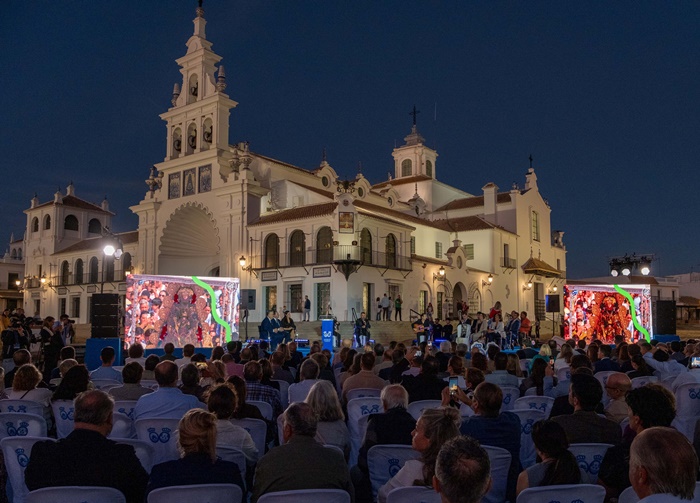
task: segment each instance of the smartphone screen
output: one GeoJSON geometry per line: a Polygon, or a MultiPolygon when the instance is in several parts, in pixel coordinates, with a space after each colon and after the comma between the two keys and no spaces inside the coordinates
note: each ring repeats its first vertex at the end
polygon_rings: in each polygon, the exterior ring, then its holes
{"type": "Polygon", "coordinates": [[[458,377],[456,376],[452,377],[450,377],[448,383],[449,381],[449,387],[451,391],[454,391],[458,386],[458,377]]]}
{"type": "Polygon", "coordinates": [[[690,368],[693,369],[700,369],[700,356],[693,356],[691,359],[690,368]]]}

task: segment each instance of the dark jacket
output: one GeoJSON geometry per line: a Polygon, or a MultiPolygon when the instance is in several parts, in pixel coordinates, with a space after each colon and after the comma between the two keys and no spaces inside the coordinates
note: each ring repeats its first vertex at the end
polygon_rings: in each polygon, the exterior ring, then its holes
{"type": "Polygon", "coordinates": [[[395,444],[412,445],[412,432],[415,428],[416,422],[415,418],[402,407],[395,407],[383,413],[369,415],[364,441],[359,451],[357,466],[365,473],[368,473],[367,456],[369,449],[375,445],[395,444]]]}
{"type": "Polygon", "coordinates": [[[417,376],[403,376],[401,383],[408,392],[409,396],[409,402],[421,400],[440,400],[442,395],[442,389],[448,386],[447,382],[435,376],[427,376],[422,373],[417,376]]]}

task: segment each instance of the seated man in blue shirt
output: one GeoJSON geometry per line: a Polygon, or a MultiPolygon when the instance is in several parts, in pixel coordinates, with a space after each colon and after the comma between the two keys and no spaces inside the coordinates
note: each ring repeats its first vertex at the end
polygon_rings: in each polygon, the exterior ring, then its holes
{"type": "Polygon", "coordinates": [[[484,381],[476,387],[472,400],[459,388],[451,395],[448,387],[443,390],[442,401],[443,406],[449,405],[451,400],[464,403],[473,409],[475,415],[465,418],[460,429],[461,433],[477,440],[483,445],[506,449],[511,455],[511,465],[508,473],[507,492],[507,499],[515,502],[515,492],[518,475],[523,470],[520,461],[520,449],[521,423],[519,417],[515,413],[500,410],[502,405],[503,393],[498,385],[484,381]]]}
{"type": "Polygon", "coordinates": [[[155,368],[154,374],[159,387],[155,392],[145,395],[138,399],[134,409],[134,419],[155,418],[164,418],[181,419],[187,411],[194,408],[207,408],[195,396],[185,394],[177,388],[178,368],[172,361],[162,361],[155,368]]]}
{"type": "Polygon", "coordinates": [[[102,364],[102,366],[91,372],[90,376],[91,380],[100,379],[106,379],[113,380],[123,383],[122,373],[112,367],[115,359],[115,352],[114,348],[108,346],[101,349],[100,357],[102,364]]]}
{"type": "Polygon", "coordinates": [[[494,357],[494,365],[495,369],[491,374],[487,374],[485,377],[486,382],[490,382],[499,386],[508,386],[517,387],[520,385],[518,377],[509,373],[506,371],[508,360],[507,354],[499,351],[494,357]]]}

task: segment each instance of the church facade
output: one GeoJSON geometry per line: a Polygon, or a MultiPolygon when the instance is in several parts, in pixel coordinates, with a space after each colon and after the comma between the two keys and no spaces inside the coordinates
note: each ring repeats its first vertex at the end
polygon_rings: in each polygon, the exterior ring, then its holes
{"type": "Polygon", "coordinates": [[[526,171],[523,186],[502,190],[493,182],[486,183],[476,195],[438,181],[438,153],[426,145],[414,122],[404,144],[393,149],[394,170],[389,180],[373,184],[360,173],[353,180],[341,180],[325,158],[315,169],[305,169],[256,153],[253,145],[229,142],[229,116],[238,104],[227,95],[225,71],[206,36],[204,14],[200,7],[194,20],[194,33],[187,42],[187,53],[177,60],[182,78],[174,87],[170,108],[161,115],[168,133],[164,159],[152,168],[144,198],[130,209],[139,217],[138,229],[118,235],[125,253],[117,261],[102,254],[102,229],[110,227],[112,215],[106,201],[96,204],[77,198],[73,184],[42,205],[35,197],[27,213],[24,309],[46,316],[65,312],[83,323],[89,322],[90,295],[98,292],[124,294],[127,273],[240,277],[242,306],[248,309],[250,321],[261,321],[267,309],[288,309],[300,321],[306,295],[311,301],[311,320],[333,313],[341,322],[365,311],[374,318],[378,298],[402,296],[404,321],[411,312],[424,312],[430,304],[438,317],[456,316],[460,304],[466,301],[471,313],[488,309],[498,300],[506,311],[523,310],[544,320],[544,296],[561,292],[566,273],[566,252],[561,232],[550,229],[550,208],[539,192],[534,168],[526,171]]]}

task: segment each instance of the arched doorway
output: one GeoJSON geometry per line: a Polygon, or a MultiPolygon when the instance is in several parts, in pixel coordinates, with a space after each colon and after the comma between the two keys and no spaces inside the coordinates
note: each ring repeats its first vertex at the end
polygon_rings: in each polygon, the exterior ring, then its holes
{"type": "Polygon", "coordinates": [[[188,205],[179,208],[172,214],[165,227],[160,241],[158,263],[158,274],[177,275],[208,275],[219,265],[219,239],[217,229],[212,217],[204,208],[194,205],[188,205]]]}
{"type": "Polygon", "coordinates": [[[461,282],[457,282],[454,286],[452,292],[452,300],[451,304],[453,309],[453,316],[458,316],[458,314],[461,309],[461,305],[463,301],[466,301],[467,297],[467,291],[465,285],[461,282]]]}

